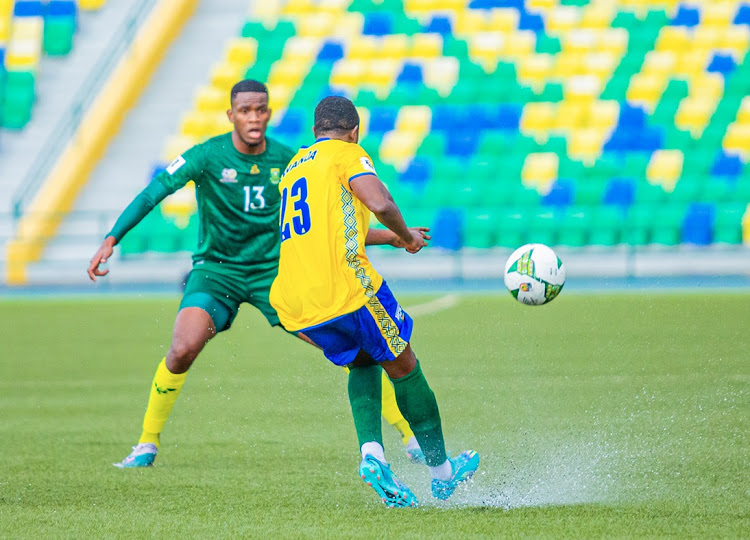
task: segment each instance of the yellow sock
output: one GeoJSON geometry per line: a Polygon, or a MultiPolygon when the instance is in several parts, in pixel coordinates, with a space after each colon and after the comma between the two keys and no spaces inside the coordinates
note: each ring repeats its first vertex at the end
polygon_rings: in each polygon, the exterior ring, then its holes
{"type": "Polygon", "coordinates": [[[143,423],[143,430],[139,443],[152,443],[159,446],[159,436],[166,422],[184,383],[187,373],[173,374],[166,368],[166,361],[164,357],[157,368],[152,384],[148,403],[143,423]]]}
{"type": "Polygon", "coordinates": [[[397,405],[395,393],[393,386],[385,371],[381,373],[383,378],[382,387],[382,415],[386,420],[390,424],[394,427],[401,437],[404,446],[415,435],[397,405]]]}

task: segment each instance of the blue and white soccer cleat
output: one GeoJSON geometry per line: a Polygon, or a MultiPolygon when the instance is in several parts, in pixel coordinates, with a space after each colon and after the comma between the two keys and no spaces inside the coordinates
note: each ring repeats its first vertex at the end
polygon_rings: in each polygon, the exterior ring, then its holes
{"type": "Polygon", "coordinates": [[[425,465],[426,463],[426,459],[422,450],[418,447],[414,448],[406,448],[405,451],[406,455],[410,462],[414,464],[425,465]]]}
{"type": "Polygon", "coordinates": [[[152,466],[158,451],[156,445],[151,443],[142,443],[133,447],[133,451],[121,462],[112,464],[116,467],[121,468],[136,468],[152,466]]]}
{"type": "Polygon", "coordinates": [[[359,473],[364,482],[375,490],[381,498],[384,504],[390,508],[399,507],[415,507],[419,504],[417,498],[406,485],[405,485],[393,474],[388,465],[382,462],[370,455],[366,455],[359,466],[359,473]]]}
{"type": "Polygon", "coordinates": [[[459,484],[470,479],[478,468],[480,459],[478,454],[474,451],[466,451],[455,458],[449,459],[453,473],[450,479],[446,480],[432,479],[432,495],[436,498],[442,500],[447,500],[452,495],[459,484]]]}

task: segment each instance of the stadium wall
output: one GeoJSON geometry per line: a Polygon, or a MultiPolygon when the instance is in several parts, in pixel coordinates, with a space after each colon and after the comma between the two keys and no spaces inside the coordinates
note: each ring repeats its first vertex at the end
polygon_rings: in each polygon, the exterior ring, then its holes
{"type": "Polygon", "coordinates": [[[69,211],[79,191],[85,184],[92,170],[121,124],[127,112],[135,103],[169,47],[195,9],[198,0],[161,0],[154,9],[83,120],[78,130],[40,188],[25,216],[20,220],[15,237],[8,243],[7,254],[6,279],[8,284],[17,285],[27,283],[27,264],[39,260],[47,240],[54,235],[65,213],[69,211]]]}

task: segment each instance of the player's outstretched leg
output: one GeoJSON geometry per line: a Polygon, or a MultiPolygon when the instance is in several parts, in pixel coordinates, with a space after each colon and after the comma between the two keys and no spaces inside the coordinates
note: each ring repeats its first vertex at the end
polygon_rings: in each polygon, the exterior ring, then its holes
{"type": "Polygon", "coordinates": [[[387,464],[369,454],[365,455],[359,467],[359,473],[364,482],[368,485],[372,487],[381,498],[382,502],[389,507],[415,507],[419,504],[416,497],[407,486],[400,481],[392,472],[387,464]]]}
{"type": "Polygon", "coordinates": [[[449,460],[451,467],[452,475],[446,480],[433,478],[431,486],[433,496],[439,499],[444,500],[448,499],[453,493],[459,484],[470,479],[478,468],[480,459],[478,454],[473,451],[466,451],[455,458],[449,460]]]}
{"type": "Polygon", "coordinates": [[[143,422],[143,430],[137,445],[133,447],[133,451],[121,462],[113,464],[119,468],[128,468],[147,467],[152,465],[158,451],[160,435],[184,384],[188,369],[205,345],[215,334],[213,322],[210,316],[205,310],[195,307],[189,307],[180,310],[176,319],[171,346],[167,356],[158,365],[152,383],[147,407],[143,422]]]}

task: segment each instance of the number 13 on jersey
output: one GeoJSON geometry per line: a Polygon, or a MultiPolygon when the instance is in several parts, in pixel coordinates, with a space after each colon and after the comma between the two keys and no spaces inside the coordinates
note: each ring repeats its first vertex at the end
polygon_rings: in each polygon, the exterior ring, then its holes
{"type": "Polygon", "coordinates": [[[306,177],[301,177],[289,188],[283,188],[281,196],[280,233],[282,242],[292,237],[292,232],[297,235],[303,235],[310,231],[310,210],[307,200],[308,190],[306,177]]]}

